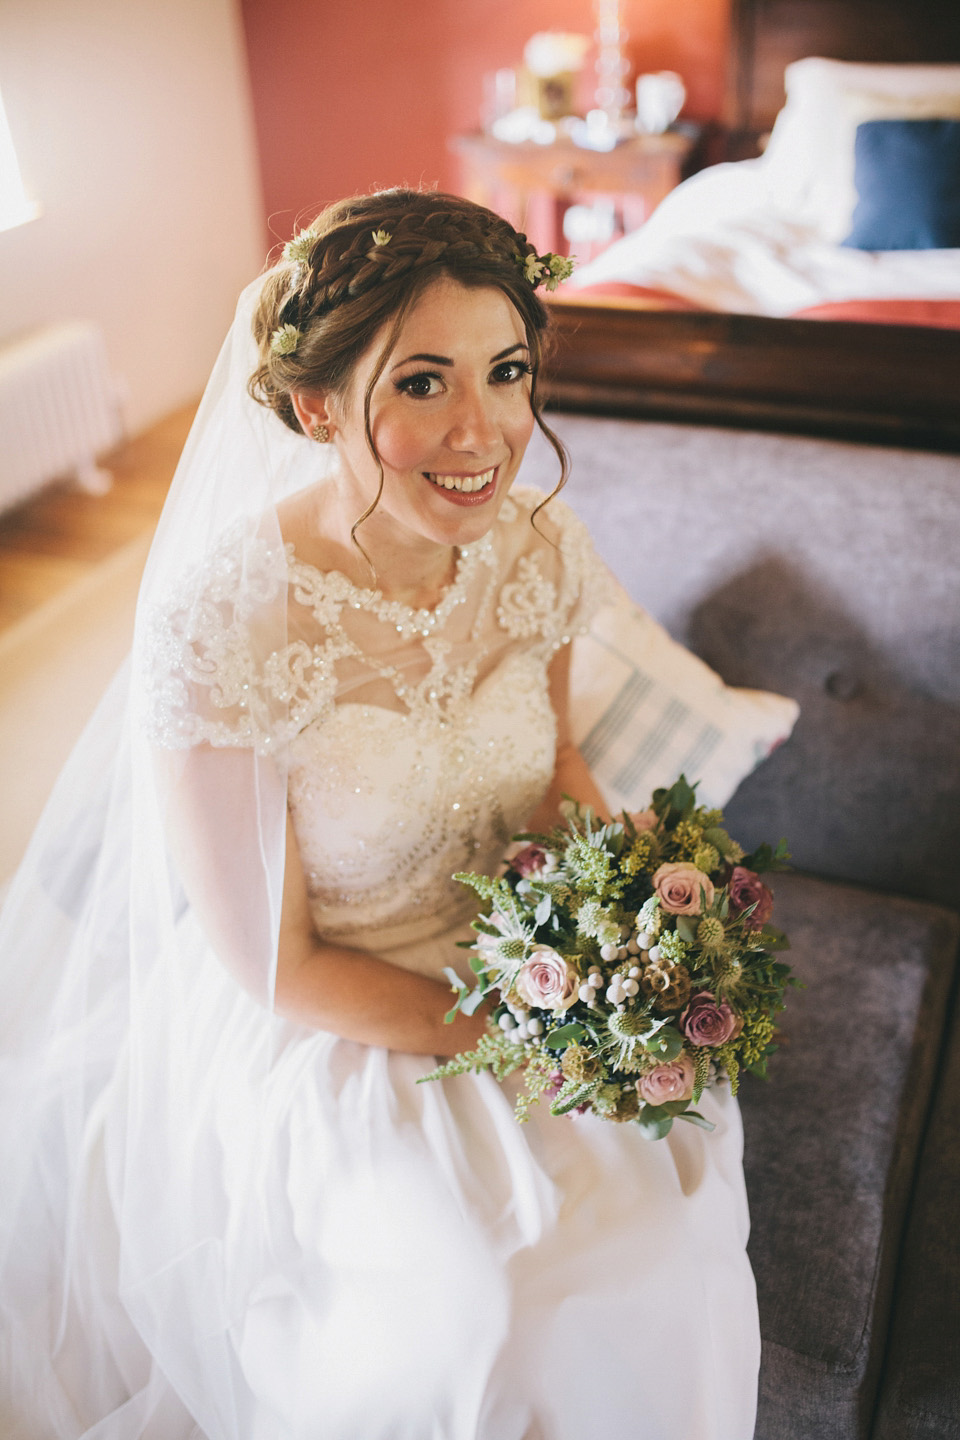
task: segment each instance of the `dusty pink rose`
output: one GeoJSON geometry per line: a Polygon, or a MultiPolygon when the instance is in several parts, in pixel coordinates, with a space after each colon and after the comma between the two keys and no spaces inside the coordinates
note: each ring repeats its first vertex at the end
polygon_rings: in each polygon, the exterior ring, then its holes
{"type": "Polygon", "coordinates": [[[694,995],[680,1017],[680,1022],[684,1035],[696,1046],[719,1047],[739,1034],[742,1027],[742,1020],[725,1000],[717,1004],[714,994],[709,991],[701,991],[694,995]]]}
{"type": "Polygon", "coordinates": [[[659,1066],[640,1077],[636,1082],[636,1088],[641,1099],[652,1105],[660,1105],[669,1101],[686,1100],[692,1097],[695,1072],[693,1061],[684,1053],[676,1060],[659,1066]]]}
{"type": "Polygon", "coordinates": [[[773,894],[756,873],[742,866],[734,866],[728,885],[728,890],[731,908],[736,915],[741,913],[756,902],[756,907],[744,922],[749,929],[759,929],[770,920],[773,908],[773,894]]]}
{"type": "Polygon", "coordinates": [[[697,915],[701,912],[701,890],[708,908],[714,902],[714,887],[709,877],[692,864],[684,862],[672,862],[661,865],[653,876],[653,884],[663,909],[672,914],[697,915]]]}
{"type": "Polygon", "coordinates": [[[516,852],[510,861],[510,867],[519,874],[525,877],[535,875],[548,868],[554,868],[550,862],[555,859],[548,851],[535,844],[530,844],[516,852]]]}
{"type": "Polygon", "coordinates": [[[655,829],[659,822],[659,818],[654,810],[648,809],[643,811],[630,813],[630,818],[637,832],[643,832],[655,829]]]}
{"type": "Polygon", "coordinates": [[[556,951],[546,946],[537,946],[521,967],[514,982],[514,987],[524,1002],[531,1007],[565,1012],[577,998],[580,981],[577,971],[556,951]]]}

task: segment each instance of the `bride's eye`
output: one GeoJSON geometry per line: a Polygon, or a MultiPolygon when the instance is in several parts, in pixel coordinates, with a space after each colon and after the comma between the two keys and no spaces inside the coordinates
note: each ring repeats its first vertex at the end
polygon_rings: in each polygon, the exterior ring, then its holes
{"type": "Polygon", "coordinates": [[[414,375],[406,377],[396,382],[396,390],[417,398],[430,398],[442,392],[442,384],[441,377],[435,374],[426,372],[421,372],[414,375]]]}
{"type": "Polygon", "coordinates": [[[515,359],[503,362],[494,368],[490,377],[494,384],[509,384],[516,383],[532,373],[532,366],[524,360],[515,359]]]}

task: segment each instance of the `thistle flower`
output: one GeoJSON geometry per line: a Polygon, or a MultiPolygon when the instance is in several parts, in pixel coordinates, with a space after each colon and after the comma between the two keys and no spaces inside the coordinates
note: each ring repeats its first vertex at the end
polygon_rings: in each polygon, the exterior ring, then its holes
{"type": "Polygon", "coordinates": [[[275,355],[287,355],[295,352],[302,337],[299,329],[293,325],[288,323],[274,331],[271,337],[270,348],[275,355]]]}
{"type": "Polygon", "coordinates": [[[701,920],[697,930],[697,940],[705,951],[718,951],[723,944],[725,935],[724,927],[722,921],[714,916],[706,916],[701,920]]]}

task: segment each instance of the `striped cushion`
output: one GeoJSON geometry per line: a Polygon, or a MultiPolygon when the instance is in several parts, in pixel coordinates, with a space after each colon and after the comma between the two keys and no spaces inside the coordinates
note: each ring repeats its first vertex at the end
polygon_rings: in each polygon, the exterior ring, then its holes
{"type": "Polygon", "coordinates": [[[622,594],[615,603],[600,610],[588,633],[574,641],[571,688],[571,724],[573,736],[609,805],[616,811],[645,809],[655,788],[671,784],[681,772],[699,784],[698,797],[702,803],[723,807],[746,775],[790,734],[799,712],[795,701],[767,692],[729,687],[704,662],[680,645],[646,612],[622,594]]]}

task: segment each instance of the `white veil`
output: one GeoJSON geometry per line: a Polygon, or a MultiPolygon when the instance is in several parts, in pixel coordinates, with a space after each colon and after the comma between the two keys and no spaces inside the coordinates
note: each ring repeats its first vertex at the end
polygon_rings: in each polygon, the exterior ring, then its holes
{"type": "MultiPolygon", "coordinates": [[[[0,1379],[0,1428],[9,1440],[33,1435],[25,1414],[41,1412],[57,1437],[188,1436],[197,1425],[212,1440],[253,1440],[249,1386],[237,1357],[258,1347],[250,1331],[288,1245],[294,1269],[302,1248],[282,1222],[287,1157],[277,1153],[275,1058],[292,1030],[273,1008],[287,825],[286,742],[304,726],[303,699],[319,703],[421,662],[403,624],[389,625],[371,668],[317,655],[312,609],[293,620],[287,602],[293,550],[283,542],[278,506],[334,471],[336,451],[294,432],[247,393],[259,356],[250,325],[264,277],[245,290],[184,450],[155,538],[141,590],[132,656],[103,698],[53,792],[0,917],[0,1379]]],[[[475,206],[496,243],[470,219],[468,232],[417,230],[404,249],[402,213],[392,249],[359,218],[356,243],[327,287],[336,304],[363,268],[362,286],[375,290],[383,265],[431,267],[449,253],[495,277],[505,266],[531,288],[563,278],[569,262],[540,256],[504,222],[475,206]]],[[[462,604],[447,649],[478,650],[467,604],[462,604]]],[[[483,614],[491,634],[486,654],[522,642],[483,614]]],[[[489,583],[474,555],[477,595],[489,583]]],[[[424,637],[430,628],[425,612],[413,612],[424,637]]]]}
{"type": "MultiPolygon", "coordinates": [[[[178,594],[186,637],[199,612],[235,634],[261,658],[283,647],[286,634],[286,562],[275,508],[284,497],[321,477],[333,453],[293,433],[246,394],[257,359],[250,318],[263,281],[245,290],[180,462],[148,562],[140,598],[132,658],[113,681],[58,781],[3,910],[0,933],[0,1350],[13,1413],[2,1414],[6,1435],[18,1434],[15,1396],[38,1397],[62,1436],[79,1434],[71,1380],[98,1399],[101,1416],[123,1407],[129,1434],[163,1433],[171,1385],[210,1436],[244,1434],[226,1335],[267,1270],[262,1237],[239,1228],[224,1235],[218,1196],[201,1194],[191,1172],[190,1119],[204,1104],[218,1104],[218,1077],[230,1060],[217,1052],[217,1015],[195,1015],[190,1027],[175,1022],[195,1008],[194,973],[210,938],[237,979],[227,1002],[248,1010],[249,1075],[266,1074],[280,1021],[271,1014],[284,859],[286,780],[282,758],[271,755],[270,736],[283,730],[283,699],[272,693],[269,713],[215,690],[219,716],[249,712],[255,741],[213,748],[170,733],[185,697],[160,617],[178,594]],[[185,1093],[190,1066],[178,1064],[177,1037],[209,1046],[209,1097],[185,1093]],[[127,1317],[105,1310],[100,1279],[107,1268],[144,1343],[131,1352],[127,1317]],[[212,553],[222,555],[226,574],[218,592],[189,581],[212,553]],[[104,1149],[108,1189],[91,1179],[105,1170],[91,1162],[104,1149]],[[111,1253],[90,1254],[94,1234],[111,1253]],[[179,872],[190,875],[189,902],[179,872]]],[[[263,1181],[257,1140],[263,1096],[253,1083],[218,1118],[247,1136],[248,1184],[263,1181]]]]}

